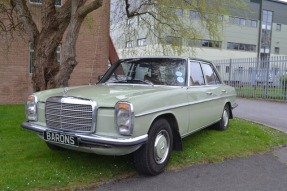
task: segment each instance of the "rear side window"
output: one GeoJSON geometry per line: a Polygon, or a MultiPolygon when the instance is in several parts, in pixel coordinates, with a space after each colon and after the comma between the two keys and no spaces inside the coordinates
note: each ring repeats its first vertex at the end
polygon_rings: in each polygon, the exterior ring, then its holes
{"type": "Polygon", "coordinates": [[[190,64],[190,86],[198,86],[203,85],[205,84],[203,75],[201,67],[199,62],[191,61],[190,64]]]}
{"type": "Polygon", "coordinates": [[[201,64],[205,80],[206,80],[206,84],[209,85],[221,84],[220,80],[217,74],[214,69],[210,64],[206,63],[203,63],[201,64]]]}

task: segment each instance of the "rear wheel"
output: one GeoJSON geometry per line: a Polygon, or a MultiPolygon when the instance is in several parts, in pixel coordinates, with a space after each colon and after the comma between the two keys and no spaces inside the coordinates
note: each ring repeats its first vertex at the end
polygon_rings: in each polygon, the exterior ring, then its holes
{"type": "Polygon", "coordinates": [[[134,161],[135,167],[140,174],[152,175],[156,175],[162,172],[167,164],[169,160],[171,154],[173,142],[173,138],[172,131],[170,125],[167,120],[163,119],[159,119],[154,122],[150,129],[149,134],[148,142],[139,149],[134,153],[134,161]]]}
{"type": "Polygon", "coordinates": [[[230,109],[227,103],[224,107],[221,119],[217,124],[214,124],[217,126],[215,126],[217,130],[221,130],[222,131],[227,129],[229,124],[230,114],[230,109]]]}

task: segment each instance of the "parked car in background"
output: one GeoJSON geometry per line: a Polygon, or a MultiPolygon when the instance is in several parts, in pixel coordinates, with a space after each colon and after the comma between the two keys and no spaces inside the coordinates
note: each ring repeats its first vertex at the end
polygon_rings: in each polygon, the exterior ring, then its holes
{"type": "Polygon", "coordinates": [[[62,148],[94,153],[102,155],[122,155],[134,153],[134,164],[139,173],[151,175],[157,175],[163,171],[169,160],[172,150],[182,150],[182,138],[213,124],[218,130],[224,130],[228,128],[229,119],[233,117],[231,110],[237,106],[235,100],[236,94],[234,88],[228,86],[223,83],[214,66],[209,61],[182,57],[154,57],[152,58],[136,58],[122,59],[112,65],[106,73],[100,80],[98,84],[85,86],[61,88],[38,92],[29,96],[26,105],[26,111],[27,121],[22,123],[22,127],[37,132],[42,139],[46,142],[48,147],[55,150],[62,148]]]}

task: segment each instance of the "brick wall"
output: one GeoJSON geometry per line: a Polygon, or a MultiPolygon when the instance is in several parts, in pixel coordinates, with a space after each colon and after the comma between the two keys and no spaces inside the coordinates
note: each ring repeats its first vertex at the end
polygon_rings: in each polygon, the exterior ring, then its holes
{"type": "MultiPolygon", "coordinates": [[[[73,73],[69,82],[69,86],[78,85],[83,85],[91,83],[94,84],[97,82],[97,76],[104,74],[107,68],[109,56],[109,44],[110,2],[105,0],[103,6],[98,10],[93,12],[83,24],[79,36],[76,47],[77,53],[77,60],[80,64],[75,68],[73,73]]],[[[20,39],[13,42],[8,50],[5,46],[5,39],[0,37],[0,104],[22,104],[25,102],[28,95],[33,92],[31,82],[31,74],[29,74],[29,50],[27,41],[20,39]]]]}

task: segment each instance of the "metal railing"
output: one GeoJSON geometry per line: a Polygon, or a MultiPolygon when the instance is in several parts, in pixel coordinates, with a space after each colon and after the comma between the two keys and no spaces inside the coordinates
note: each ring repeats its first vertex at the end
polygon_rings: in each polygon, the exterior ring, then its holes
{"type": "Polygon", "coordinates": [[[238,96],[243,97],[257,98],[276,99],[287,100],[287,56],[275,56],[270,58],[267,60],[263,61],[257,58],[239,59],[217,60],[213,61],[214,64],[221,75],[225,83],[234,87],[235,87],[238,96]]]}

